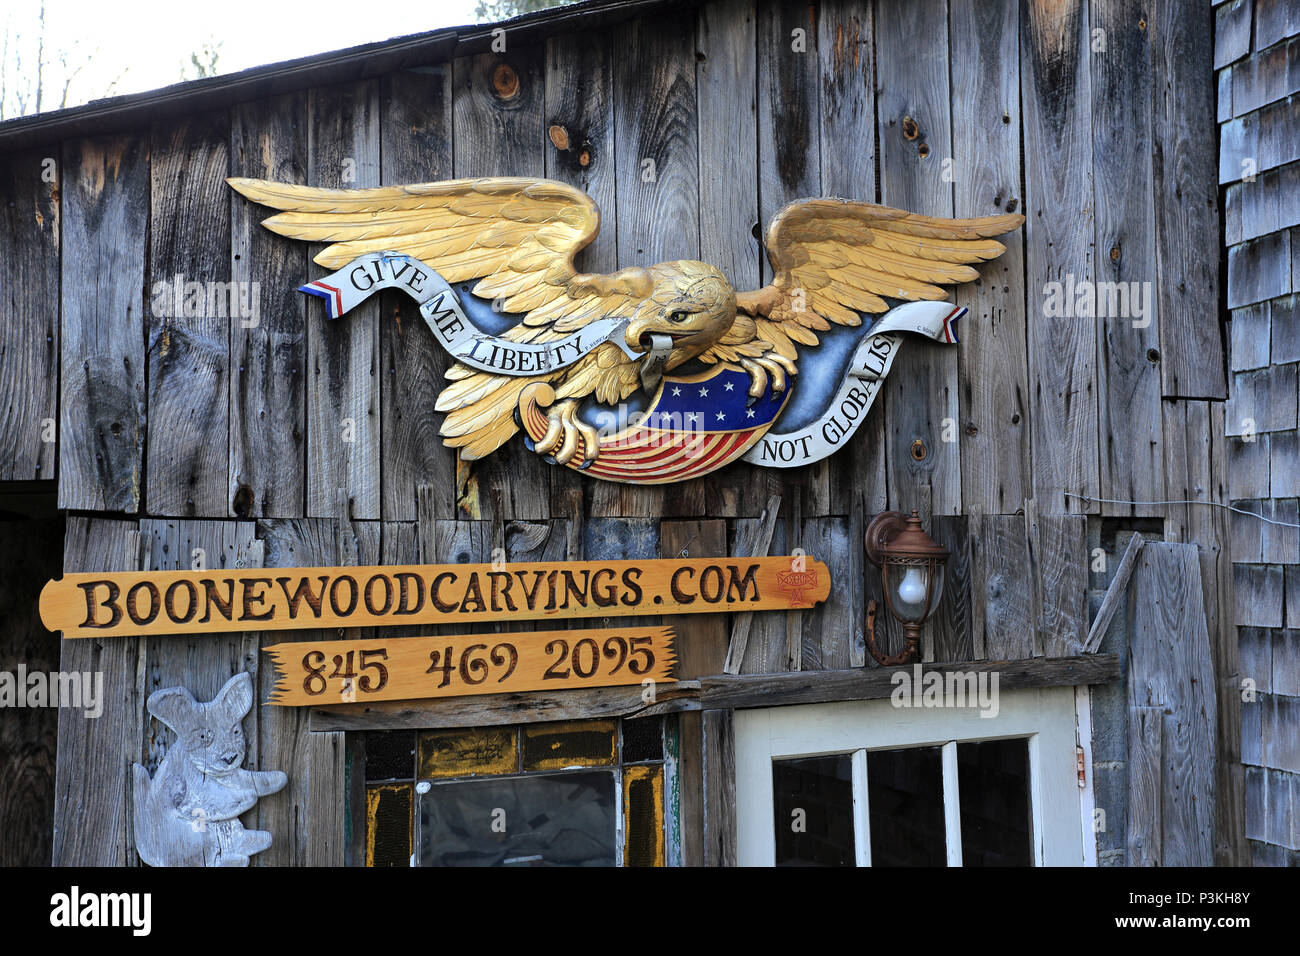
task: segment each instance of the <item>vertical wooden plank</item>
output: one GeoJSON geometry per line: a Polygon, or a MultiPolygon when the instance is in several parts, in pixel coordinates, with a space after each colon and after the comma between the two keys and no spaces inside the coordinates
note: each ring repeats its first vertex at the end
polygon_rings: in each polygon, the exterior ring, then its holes
{"type": "MultiPolygon", "coordinates": [[[[324,857],[341,864],[344,829],[342,819],[342,748],[313,743],[309,725],[310,708],[263,707],[260,726],[260,769],[284,771],[289,781],[281,792],[262,798],[256,807],[258,828],[272,832],[272,847],[252,859],[259,866],[308,865],[324,857]],[[318,772],[324,776],[319,782],[313,778],[318,772]],[[325,849],[312,848],[319,842],[325,849]]],[[[325,519],[294,519],[257,522],[257,534],[265,543],[264,565],[269,568],[315,566],[351,566],[376,564],[380,558],[380,523],[325,519]]],[[[360,636],[355,629],[323,631],[290,631],[286,640],[334,639],[360,636]]],[[[268,697],[275,679],[265,668],[259,674],[260,700],[268,697]]]]}
{"type": "Polygon", "coordinates": [[[230,191],[224,180],[229,173],[230,116],[225,110],[153,123],[150,132],[149,300],[146,319],[148,416],[151,423],[146,442],[147,510],[156,515],[215,516],[227,513],[227,467],[229,447],[229,351],[232,326],[253,321],[251,289],[231,286],[231,230],[230,191]]]}
{"type": "Polygon", "coordinates": [[[971,517],[972,532],[970,539],[972,576],[972,647],[977,659],[1013,660],[1032,657],[1035,620],[1032,582],[1028,574],[1029,551],[1023,516],[984,515],[971,517]]]}
{"type": "Polygon", "coordinates": [[[305,865],[317,867],[345,865],[347,852],[345,811],[347,796],[346,765],[346,735],[342,732],[308,733],[305,743],[312,774],[307,782],[308,790],[307,806],[310,811],[311,838],[306,844],[305,865]]]}
{"type": "MultiPolygon", "coordinates": [[[[346,806],[345,826],[347,838],[344,866],[365,867],[368,836],[368,817],[366,803],[365,769],[366,749],[364,732],[345,735],[345,760],[346,806]]],[[[387,525],[381,533],[382,538],[387,532],[387,525]]],[[[411,523],[406,523],[407,527],[411,527],[411,523]]]]}
{"type": "MultiPolygon", "coordinates": [[[[881,202],[924,215],[953,216],[953,186],[945,171],[953,155],[947,0],[924,0],[906,5],[882,0],[875,9],[881,202]]],[[[959,415],[956,349],[909,335],[884,386],[889,495],[891,505],[905,512],[920,506],[925,495],[932,514],[957,514],[962,512],[960,450],[955,434],[959,415]]]]}
{"type": "MultiPolygon", "coordinates": [[[[755,521],[737,521],[734,541],[730,544],[728,552],[732,557],[760,557],[767,556],[782,498],[774,495],[768,501],[761,516],[755,521]]],[[[731,632],[723,669],[724,674],[738,674],[744,659],[756,612],[741,612],[732,616],[731,632]]]]}
{"type": "Polygon", "coordinates": [[[1132,708],[1156,708],[1161,721],[1160,780],[1161,864],[1172,866],[1212,865],[1214,857],[1215,785],[1218,756],[1215,740],[1216,704],[1214,675],[1202,599],[1199,559],[1193,545],[1148,541],[1139,556],[1129,597],[1130,647],[1129,697],[1132,708]]]}
{"type": "MultiPolygon", "coordinates": [[[[165,687],[183,686],[200,702],[211,700],[232,676],[243,671],[251,675],[254,687],[258,686],[260,650],[259,635],[248,631],[195,636],[151,638],[141,649],[142,698],[165,687]]],[[[255,526],[250,522],[213,521],[151,518],[140,521],[140,535],[150,570],[165,571],[204,568],[216,571],[260,564],[261,548],[253,549],[255,526]]],[[[142,734],[132,747],[131,758],[139,760],[153,776],[175,741],[175,734],[152,715],[140,714],[142,734]]],[[[244,767],[258,768],[260,735],[257,730],[264,710],[256,704],[244,720],[248,750],[244,767]]],[[[257,812],[254,808],[242,816],[245,828],[256,828],[257,812]]]]}
{"type": "MultiPolygon", "coordinates": [[[[958,375],[961,416],[959,438],[963,508],[967,514],[1003,514],[1015,511],[1030,493],[1031,482],[1028,368],[1024,324],[1024,232],[1019,230],[999,238],[1007,250],[993,262],[980,266],[982,279],[953,291],[953,302],[971,311],[959,330],[958,375]]],[[[974,217],[1021,211],[1021,134],[1017,0],[950,0],[954,214],[959,217],[974,217]]]]}
{"type": "MultiPolygon", "coordinates": [[[[757,144],[759,160],[759,218],[766,224],[788,203],[821,194],[820,98],[821,72],[817,42],[819,34],[811,7],[768,0],[760,0],[757,9],[757,144]]],[[[771,265],[764,259],[762,264],[764,282],[771,279],[771,265]]]]}
{"type": "MultiPolygon", "coordinates": [[[[50,866],[52,856],[53,815],[58,735],[58,708],[42,707],[17,714],[7,713],[0,723],[0,866],[50,866]]],[[[6,622],[0,640],[0,667],[13,674],[18,665],[25,665],[28,674],[53,672],[59,670],[60,642],[43,627],[34,597],[47,580],[62,576],[64,525],[62,516],[0,521],[0,571],[6,586],[0,590],[0,620],[6,622]]],[[[20,685],[14,689],[22,694],[27,688],[20,685]]]]}
{"type": "Polygon", "coordinates": [[[1029,563],[1026,569],[1034,589],[1036,614],[1035,655],[1055,657],[1081,654],[1088,629],[1087,597],[1088,577],[1088,550],[1086,544],[1086,518],[1076,515],[1038,514],[1034,508],[1026,517],[1029,546],[1029,563]]]}
{"type": "MultiPolygon", "coordinates": [[[[722,674],[726,655],[728,635],[725,616],[720,615],[677,615],[664,617],[663,624],[673,626],[677,634],[676,646],[679,677],[686,678],[722,674]]],[[[697,521],[667,520],[659,526],[659,558],[708,558],[725,556],[727,552],[726,525],[723,520],[714,519],[697,521]]]]}
{"type": "Polygon", "coordinates": [[[1222,323],[1211,318],[1219,314],[1219,250],[1205,238],[1220,235],[1216,176],[1215,79],[1204,65],[1212,60],[1214,12],[1202,5],[1189,10],[1176,0],[1158,0],[1151,6],[1153,72],[1152,154],[1155,201],[1155,239],[1163,396],[1227,398],[1222,323]]]}
{"type": "MultiPolygon", "coordinates": [[[[874,202],[878,197],[875,167],[876,125],[874,27],[871,0],[834,0],[821,6],[817,17],[819,69],[821,194],[874,202]]],[[[860,525],[873,514],[885,509],[887,500],[885,433],[885,399],[883,394],[849,449],[829,460],[829,513],[851,515],[850,539],[861,540],[860,525]]]]}
{"type": "Polygon", "coordinates": [[[1161,795],[1164,784],[1162,776],[1162,708],[1133,706],[1129,710],[1129,744],[1128,749],[1129,783],[1125,861],[1128,866],[1160,866],[1163,861],[1162,834],[1162,804],[1161,795]]]}
{"type": "Polygon", "coordinates": [[[705,801],[703,862],[705,866],[736,866],[736,829],[735,810],[736,778],[734,732],[734,710],[709,710],[702,713],[704,748],[704,797],[705,801]]]}
{"type": "MultiPolygon", "coordinates": [[[[1104,31],[1106,50],[1091,57],[1096,259],[1099,486],[1101,497],[1134,500],[1164,500],[1160,369],[1160,321],[1156,316],[1153,188],[1151,166],[1151,30],[1145,16],[1147,5],[1139,0],[1097,0],[1091,5],[1092,29],[1104,31]],[[1113,295],[1104,283],[1120,284],[1113,295]]],[[[1152,515],[1151,506],[1104,503],[1099,504],[1102,515],[1152,515]]]]}
{"type": "MultiPolygon", "coordinates": [[[[695,45],[698,128],[699,258],[719,268],[739,292],[761,287],[761,260],[766,260],[759,239],[766,224],[759,215],[757,128],[756,111],[757,89],[755,0],[725,0],[698,6],[695,45]]],[[[688,503],[704,514],[716,516],[754,515],[760,512],[771,485],[780,484],[773,470],[737,464],[684,485],[686,496],[671,513],[682,514],[688,503]]]]}
{"type": "MultiPolygon", "coordinates": [[[[691,11],[672,11],[621,26],[612,32],[612,41],[620,52],[614,71],[614,109],[616,154],[617,258],[620,267],[699,257],[699,167],[695,48],[695,14],[691,11]]],[[[701,487],[697,484],[689,497],[680,489],[667,497],[662,486],[622,486],[619,511],[625,516],[646,516],[684,509],[687,514],[701,487]]]]}
{"type": "Polygon", "coordinates": [[[830,0],[821,5],[817,21],[818,33],[817,50],[820,61],[820,160],[823,195],[838,196],[872,202],[878,192],[875,171],[875,41],[872,8],[869,0],[830,0]]]}
{"type": "MultiPolygon", "coordinates": [[[[428,483],[436,495],[438,518],[452,518],[455,510],[455,452],[443,446],[438,433],[440,420],[433,411],[435,397],[445,383],[443,374],[450,363],[446,351],[438,345],[410,296],[392,289],[381,295],[379,327],[382,419],[380,423],[381,509],[385,520],[415,520],[417,484],[428,483]]],[[[441,65],[392,72],[381,78],[380,150],[382,183],[388,186],[452,178],[451,67],[441,65]]]]}
{"type": "MultiPolygon", "coordinates": [[[[751,674],[781,672],[787,670],[786,645],[787,616],[779,613],[755,613],[752,618],[744,652],[741,659],[739,673],[751,674]]],[[[763,518],[745,519],[734,521],[729,546],[729,554],[743,554],[745,550],[742,543],[755,538],[763,518]]],[[[787,554],[788,521],[777,519],[773,528],[767,554],[787,554]]]]}
{"type": "Polygon", "coordinates": [[[1021,19],[1021,66],[1026,196],[1026,284],[1035,497],[1044,511],[1077,513],[1086,509],[1079,500],[1064,496],[1066,490],[1095,497],[1098,489],[1098,416],[1096,386],[1096,323],[1094,317],[1073,315],[1078,284],[1093,282],[1093,164],[1088,5],[1057,3],[1051,0],[1024,0],[1021,19]],[[1047,316],[1060,303],[1063,315],[1047,316]]]}
{"type": "Polygon", "coordinates": [[[0,206],[0,261],[5,262],[5,347],[0,352],[0,406],[7,425],[0,433],[0,480],[54,479],[58,411],[60,203],[59,149],[53,148],[12,153],[0,158],[0,194],[10,200],[0,206]]]}
{"type": "MultiPolygon", "coordinates": [[[[380,517],[380,469],[379,304],[371,300],[336,320],[329,320],[318,302],[307,307],[308,380],[307,441],[307,514],[314,517],[334,516],[338,491],[347,493],[352,518],[371,519],[380,517]]],[[[380,182],[378,81],[369,81],[353,85],[315,88],[308,92],[309,124],[308,181],[315,186],[358,188],[378,186],[380,182]]],[[[313,263],[310,267],[311,278],[323,276],[328,271],[313,263]]],[[[320,244],[311,244],[311,256],[320,251],[320,244]]]]}
{"type": "Polygon", "coordinates": [[[863,619],[861,560],[854,559],[863,552],[861,539],[851,538],[851,521],[842,515],[804,519],[799,540],[794,546],[805,552],[808,558],[825,561],[832,570],[831,591],[826,601],[799,613],[800,670],[847,669],[860,650],[857,646],[863,619]]]}
{"type": "MultiPolygon", "coordinates": [[[[1216,507],[1194,506],[1188,508],[1189,540],[1197,544],[1204,606],[1216,686],[1216,741],[1219,757],[1216,772],[1215,865],[1243,865],[1249,856],[1244,834],[1244,779],[1241,763],[1242,731],[1242,702],[1240,693],[1237,630],[1233,619],[1232,558],[1228,544],[1228,512],[1216,507]]],[[[1227,484],[1230,470],[1225,449],[1225,408],[1222,402],[1186,402],[1188,442],[1197,452],[1188,456],[1190,492],[1175,497],[1224,502],[1228,500],[1227,484]]]]}
{"type": "Polygon", "coordinates": [[[62,442],[58,503],[60,508],[136,512],[140,507],[145,430],[144,273],[148,219],[149,160],[147,139],[134,135],[78,140],[65,144],[63,195],[65,201],[60,293],[62,324],[59,435],[62,442]]]}
{"type": "MultiPolygon", "coordinates": [[[[614,272],[617,260],[617,219],[613,101],[613,63],[616,53],[605,32],[595,38],[585,32],[551,37],[546,44],[544,118],[547,132],[544,147],[545,175],[584,190],[600,207],[602,227],[592,243],[578,255],[577,268],[587,272],[614,272]]],[[[551,514],[582,512],[585,498],[609,500],[619,495],[618,487],[591,479],[568,468],[550,468],[551,514]]]]}
{"type": "MultiPolygon", "coordinates": [[[[306,297],[296,290],[307,281],[307,249],[300,241],[276,235],[261,226],[265,209],[237,195],[231,198],[231,278],[258,290],[259,314],[256,326],[232,323],[230,331],[230,417],[228,499],[229,512],[239,517],[302,517],[305,513],[306,297]]],[[[308,130],[307,93],[292,93],[242,104],[232,108],[230,163],[232,175],[299,183],[306,182],[308,130]]]]}
{"type": "MultiPolygon", "coordinates": [[[[700,865],[704,858],[704,809],[703,747],[701,715],[697,712],[679,714],[679,823],[683,865],[700,865]]],[[[719,615],[668,616],[663,623],[673,626],[676,634],[677,676],[682,679],[722,673],[726,655],[727,641],[726,621],[719,615]]],[[[726,526],[722,520],[703,521],[664,521],[660,527],[660,555],[664,557],[702,557],[722,555],[726,547],[726,526]]]]}
{"type": "MultiPolygon", "coordinates": [[[[823,194],[820,163],[820,69],[816,12],[812,5],[783,3],[778,0],[758,0],[756,7],[756,46],[758,187],[759,217],[763,231],[783,206],[800,199],[823,194]]],[[[811,516],[828,513],[830,463],[825,461],[777,475],[782,484],[781,493],[792,506],[811,516]]],[[[802,652],[802,623],[798,614],[789,616],[794,629],[789,633],[792,648],[802,652]]],[[[769,282],[773,272],[765,255],[760,260],[763,282],[769,282]]],[[[769,492],[773,491],[770,479],[763,487],[769,492]]],[[[812,642],[808,650],[818,656],[812,642]]]]}
{"type": "MultiPolygon", "coordinates": [[[[124,866],[132,855],[130,755],[139,753],[138,716],[144,705],[137,679],[138,638],[116,638],[110,641],[78,640],[60,641],[59,670],[103,675],[103,710],[99,717],[89,720],[81,710],[59,708],[54,811],[53,866],[124,866]]],[[[67,519],[63,566],[65,572],[138,570],[142,564],[137,523],[73,516],[67,519]]]]}
{"type": "MultiPolygon", "coordinates": [[[[222,634],[151,639],[144,651],[145,695],[169,686],[185,686],[198,701],[210,700],[234,674],[245,671],[251,674],[256,687],[260,652],[256,636],[250,632],[229,632],[222,634]]],[[[147,518],[140,522],[140,533],[152,571],[207,569],[217,572],[247,566],[255,531],[252,522],[238,522],[147,518]]],[[[155,720],[144,742],[148,769],[153,773],[169,745],[161,723],[155,720]]]]}
{"type": "Polygon", "coordinates": [[[934,540],[949,550],[942,596],[931,627],[933,633],[934,659],[941,662],[974,660],[972,637],[972,576],[970,528],[973,519],[963,516],[935,516],[931,533],[934,540]]]}
{"type": "MultiPolygon", "coordinates": [[[[545,162],[543,47],[508,43],[504,54],[487,53],[453,61],[453,158],[455,175],[460,178],[486,176],[544,176],[545,162]]],[[[468,493],[462,507],[470,518],[539,520],[550,517],[549,494],[538,494],[536,490],[549,488],[551,467],[515,437],[485,459],[472,464],[477,490],[468,493]]]]}
{"type": "Polygon", "coordinates": [[[754,0],[724,0],[699,7],[697,31],[697,90],[699,170],[699,253],[702,260],[719,267],[739,292],[761,287],[762,249],[752,231],[765,228],[766,220],[759,213],[758,158],[756,112],[756,17],[754,0]]]}

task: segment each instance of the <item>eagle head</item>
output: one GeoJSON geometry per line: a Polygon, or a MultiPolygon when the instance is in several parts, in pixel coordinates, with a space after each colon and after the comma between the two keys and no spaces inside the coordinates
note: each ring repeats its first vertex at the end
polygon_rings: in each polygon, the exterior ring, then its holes
{"type": "Polygon", "coordinates": [[[665,367],[671,369],[707,350],[729,329],[736,317],[736,292],[720,271],[707,263],[691,260],[682,260],[657,264],[648,270],[653,286],[639,304],[625,332],[629,348],[645,351],[651,346],[650,336],[656,334],[669,336],[674,344],[665,367]]]}

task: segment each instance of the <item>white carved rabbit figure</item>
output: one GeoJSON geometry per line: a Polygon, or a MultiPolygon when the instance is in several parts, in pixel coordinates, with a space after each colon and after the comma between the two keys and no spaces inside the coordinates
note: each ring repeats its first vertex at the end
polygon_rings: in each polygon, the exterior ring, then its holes
{"type": "Polygon", "coordinates": [[[134,823],[136,846],[141,859],[151,866],[248,866],[249,857],[268,848],[273,838],[268,831],[245,831],[237,816],[254,806],[258,798],[283,789],[288,777],[281,771],[254,771],[241,768],[247,751],[241,721],[254,702],[249,674],[241,672],[230,679],[212,701],[199,704],[185,687],[160,689],[148,697],[147,710],[178,735],[152,781],[145,766],[134,764],[134,823]]]}

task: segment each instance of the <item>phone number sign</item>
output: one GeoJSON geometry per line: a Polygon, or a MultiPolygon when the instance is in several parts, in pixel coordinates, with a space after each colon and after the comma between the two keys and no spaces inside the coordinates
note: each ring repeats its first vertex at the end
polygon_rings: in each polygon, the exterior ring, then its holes
{"type": "Polygon", "coordinates": [[[276,668],[276,684],[269,703],[291,706],[437,698],[540,690],[631,685],[672,681],[676,661],[671,627],[629,627],[618,628],[362,640],[286,642],[266,647],[276,668]]]}

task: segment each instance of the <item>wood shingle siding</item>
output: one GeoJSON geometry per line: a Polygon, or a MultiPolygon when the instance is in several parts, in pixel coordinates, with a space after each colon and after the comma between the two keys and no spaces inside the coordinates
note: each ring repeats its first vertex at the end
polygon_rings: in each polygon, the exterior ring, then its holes
{"type": "Polygon", "coordinates": [[[1300,554],[1297,501],[1300,491],[1300,433],[1296,414],[1300,329],[1296,322],[1297,246],[1300,234],[1300,108],[1300,20],[1294,4],[1272,0],[1241,1],[1217,7],[1216,64],[1219,68],[1220,182],[1225,183],[1224,218],[1232,349],[1227,431],[1232,465],[1230,493],[1237,507],[1284,524],[1271,524],[1243,515],[1232,515],[1230,542],[1236,595],[1234,619],[1241,627],[1240,677],[1249,682],[1243,712],[1241,748],[1246,789],[1245,828],[1256,865],[1293,865],[1300,857],[1300,831],[1296,826],[1300,760],[1292,743],[1300,734],[1300,682],[1293,630],[1300,624],[1300,554]],[[1244,416],[1256,419],[1256,435],[1241,426],[1244,416]]]}

